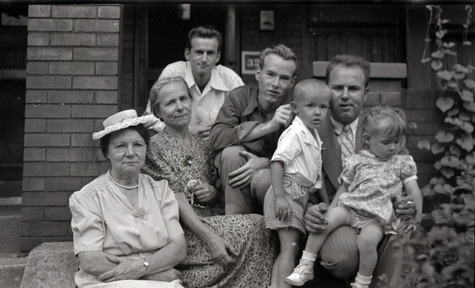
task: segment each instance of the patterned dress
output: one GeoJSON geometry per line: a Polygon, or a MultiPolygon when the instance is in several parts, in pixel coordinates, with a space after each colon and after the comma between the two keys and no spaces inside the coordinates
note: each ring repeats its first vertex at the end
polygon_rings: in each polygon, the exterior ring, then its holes
{"type": "MultiPolygon", "coordinates": [[[[263,216],[255,214],[241,215],[211,216],[208,208],[201,208],[196,205],[192,205],[202,221],[208,228],[227,241],[238,251],[238,255],[234,257],[234,262],[224,267],[215,263],[210,254],[207,245],[203,242],[184,225],[188,254],[187,259],[177,267],[182,273],[181,278],[185,287],[189,288],[222,287],[230,288],[239,287],[267,287],[270,283],[272,265],[277,254],[276,245],[276,239],[272,237],[270,231],[265,229],[263,216]]],[[[198,180],[204,183],[214,183],[214,175],[209,145],[200,139],[191,137],[191,151],[187,152],[178,142],[165,131],[155,134],[151,139],[143,172],[157,180],[162,179],[168,180],[170,186],[175,193],[185,192],[187,183],[193,180],[198,180]]]]}
{"type": "Polygon", "coordinates": [[[344,182],[349,184],[348,189],[348,193],[343,193],[339,199],[339,205],[346,206],[358,211],[376,216],[383,225],[391,224],[395,220],[391,196],[401,196],[402,192],[403,184],[417,179],[417,170],[416,165],[413,159],[410,155],[396,155],[384,161],[376,157],[367,150],[361,150],[359,154],[353,155],[346,159],[343,169],[342,178],[344,182]]]}

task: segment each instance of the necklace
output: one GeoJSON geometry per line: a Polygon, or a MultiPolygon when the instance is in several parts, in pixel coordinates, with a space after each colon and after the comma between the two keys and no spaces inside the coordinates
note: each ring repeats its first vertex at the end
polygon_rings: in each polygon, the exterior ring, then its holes
{"type": "Polygon", "coordinates": [[[116,185],[121,188],[123,188],[127,190],[132,190],[137,188],[138,186],[138,182],[136,185],[130,186],[123,185],[119,183],[113,178],[111,174],[109,174],[110,180],[116,185]]]}

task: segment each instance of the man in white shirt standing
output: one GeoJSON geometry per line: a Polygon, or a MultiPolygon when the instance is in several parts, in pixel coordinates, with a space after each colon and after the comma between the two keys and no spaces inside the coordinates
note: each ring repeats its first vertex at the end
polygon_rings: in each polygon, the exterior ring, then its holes
{"type": "MultiPolygon", "coordinates": [[[[184,54],[187,61],[177,61],[166,66],[160,75],[158,80],[165,78],[180,76],[184,78],[188,85],[193,100],[192,107],[192,117],[190,123],[189,129],[192,134],[199,137],[207,137],[212,126],[228,92],[244,84],[239,75],[230,68],[220,65],[216,65],[220,59],[220,51],[222,44],[222,37],[221,33],[211,26],[200,26],[191,29],[188,35],[187,47],[185,49],[184,54]]],[[[159,130],[163,129],[163,124],[159,119],[148,129],[159,130]]],[[[150,102],[147,105],[147,113],[153,113],[150,110],[150,102]]]]}

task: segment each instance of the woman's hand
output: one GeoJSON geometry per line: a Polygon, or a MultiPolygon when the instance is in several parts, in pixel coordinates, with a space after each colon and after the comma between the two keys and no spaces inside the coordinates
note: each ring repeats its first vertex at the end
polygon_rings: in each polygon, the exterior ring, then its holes
{"type": "Polygon", "coordinates": [[[192,192],[198,202],[205,203],[209,202],[215,198],[216,194],[216,189],[211,185],[207,183],[201,183],[203,184],[199,184],[194,187],[192,192]]]}
{"type": "Polygon", "coordinates": [[[275,217],[282,221],[284,221],[291,217],[290,216],[292,212],[289,201],[284,197],[286,196],[279,196],[275,198],[275,217]]]}
{"type": "Polygon", "coordinates": [[[139,259],[135,260],[124,258],[126,257],[121,257],[110,255],[108,255],[107,258],[109,261],[119,265],[113,269],[102,274],[97,278],[104,282],[109,282],[121,280],[129,280],[138,279],[144,276],[146,272],[146,268],[143,264],[143,260],[139,259]]]}
{"type": "Polygon", "coordinates": [[[233,262],[234,260],[229,254],[235,255],[236,257],[238,253],[234,247],[233,247],[222,238],[216,235],[211,238],[209,242],[207,243],[212,257],[218,264],[222,265],[226,265],[233,262]]]}
{"type": "Polygon", "coordinates": [[[323,202],[320,203],[307,208],[307,210],[304,216],[305,226],[307,231],[311,233],[315,233],[317,234],[321,233],[325,230],[326,230],[328,222],[326,221],[324,217],[324,213],[328,210],[327,204],[323,202]]]}

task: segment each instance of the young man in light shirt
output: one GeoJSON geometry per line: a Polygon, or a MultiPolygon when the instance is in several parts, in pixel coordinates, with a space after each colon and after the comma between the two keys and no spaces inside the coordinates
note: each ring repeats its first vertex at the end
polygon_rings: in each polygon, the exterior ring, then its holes
{"type": "MultiPolygon", "coordinates": [[[[191,29],[188,35],[187,47],[185,49],[184,54],[187,61],[177,61],[166,66],[160,75],[158,80],[165,78],[180,76],[187,82],[189,90],[193,100],[192,107],[192,117],[189,128],[192,134],[202,138],[207,137],[212,126],[228,92],[236,88],[245,85],[239,75],[230,68],[220,65],[216,65],[220,59],[220,51],[222,44],[222,37],[221,33],[211,26],[200,26],[191,29]]],[[[163,123],[158,119],[148,128],[154,130],[159,130],[163,129],[163,123]]],[[[148,103],[147,106],[147,113],[153,114],[148,103]]]]}

